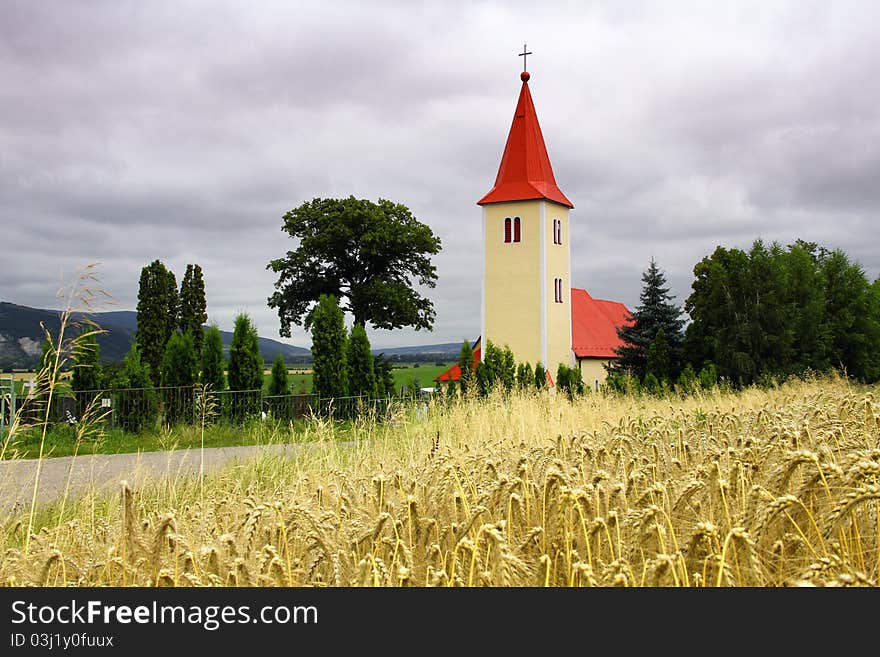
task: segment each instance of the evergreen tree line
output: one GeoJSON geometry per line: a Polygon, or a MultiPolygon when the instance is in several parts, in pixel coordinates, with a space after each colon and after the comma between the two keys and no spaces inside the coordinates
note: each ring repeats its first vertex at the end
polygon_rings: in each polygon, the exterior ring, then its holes
{"type": "MultiPolygon", "coordinates": [[[[458,383],[451,381],[447,384],[447,394],[451,396],[459,392],[463,395],[475,393],[482,397],[488,396],[495,388],[508,393],[515,389],[522,390],[541,390],[549,386],[549,374],[541,361],[535,364],[534,369],[529,362],[516,362],[513,352],[508,345],[500,347],[487,339],[484,356],[474,367],[474,351],[469,341],[464,340],[460,352],[458,363],[460,373],[458,383]]],[[[579,368],[571,368],[564,364],[559,364],[554,383],[558,391],[571,397],[585,392],[585,385],[579,368]]]]}
{"type": "MultiPolygon", "coordinates": [[[[187,388],[199,383],[214,391],[231,390],[238,391],[263,389],[263,360],[259,350],[257,331],[246,312],[237,314],[228,361],[224,354],[221,333],[215,324],[206,330],[202,327],[207,319],[205,287],[201,267],[197,264],[188,264],[179,291],[173,273],[158,259],[142,269],[139,284],[137,311],[137,330],[131,348],[120,365],[99,366],[99,350],[93,326],[86,324],[73,357],[71,386],[74,392],[108,389],[138,389],[139,393],[120,396],[116,412],[121,422],[135,431],[154,422],[158,412],[158,387],[187,388]]],[[[166,419],[173,421],[191,410],[192,395],[181,394],[165,405],[166,419]]]]}
{"type": "Polygon", "coordinates": [[[350,331],[346,330],[343,311],[336,296],[325,294],[319,297],[319,301],[312,311],[311,319],[313,368],[312,391],[319,397],[324,399],[350,397],[361,397],[367,399],[377,399],[391,397],[396,394],[391,362],[382,354],[372,355],[369,341],[364,325],[357,323],[352,324],[350,331]]]}
{"type": "Polygon", "coordinates": [[[642,276],[643,286],[638,307],[631,314],[630,323],[617,329],[623,344],[617,351],[619,359],[609,367],[609,386],[622,388],[635,384],[656,391],[677,383],[685,390],[713,385],[720,377],[735,386],[758,384],[812,372],[820,373],[836,370],[863,382],[880,381],[880,277],[871,284],[862,267],[842,252],[799,240],[787,247],[756,240],[748,251],[719,247],[695,266],[692,291],[683,306],[692,321],[684,328],[683,310],[673,302],[664,275],[653,260],[642,276]]]}

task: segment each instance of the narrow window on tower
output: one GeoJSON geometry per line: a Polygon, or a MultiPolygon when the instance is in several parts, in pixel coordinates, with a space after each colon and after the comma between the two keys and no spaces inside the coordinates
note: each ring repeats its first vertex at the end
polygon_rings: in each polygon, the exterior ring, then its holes
{"type": "Polygon", "coordinates": [[[504,221],[504,243],[511,243],[511,218],[507,217],[504,221]]]}
{"type": "Polygon", "coordinates": [[[561,219],[553,219],[553,238],[554,244],[562,245],[562,224],[561,219]]]}
{"type": "Polygon", "coordinates": [[[514,232],[513,241],[517,243],[521,241],[521,222],[520,217],[514,217],[514,232]]]}

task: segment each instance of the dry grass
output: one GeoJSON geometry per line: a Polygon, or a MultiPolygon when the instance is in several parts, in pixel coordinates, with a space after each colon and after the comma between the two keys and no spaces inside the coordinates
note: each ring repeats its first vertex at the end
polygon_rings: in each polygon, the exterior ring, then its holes
{"type": "Polygon", "coordinates": [[[0,521],[4,552],[0,560],[0,582],[7,585],[268,586],[704,586],[877,585],[880,544],[880,409],[873,390],[835,378],[791,383],[769,391],[717,392],[680,399],[624,398],[592,394],[575,401],[535,394],[431,405],[426,418],[401,414],[391,422],[364,421],[347,435],[356,446],[339,445],[334,426],[315,421],[309,429],[317,444],[291,458],[267,456],[204,478],[181,478],[132,491],[124,482],[115,496],[89,495],[65,502],[67,509],[0,521]]]}

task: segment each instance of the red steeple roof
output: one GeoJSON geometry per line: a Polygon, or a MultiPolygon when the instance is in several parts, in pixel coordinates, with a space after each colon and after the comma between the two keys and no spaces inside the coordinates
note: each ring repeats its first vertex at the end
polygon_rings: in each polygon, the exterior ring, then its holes
{"type": "Polygon", "coordinates": [[[573,208],[572,204],[557,186],[535,109],[528,86],[529,74],[523,71],[521,78],[523,82],[517,106],[494,186],[485,196],[478,201],[480,205],[499,202],[540,199],[546,199],[573,208]]]}

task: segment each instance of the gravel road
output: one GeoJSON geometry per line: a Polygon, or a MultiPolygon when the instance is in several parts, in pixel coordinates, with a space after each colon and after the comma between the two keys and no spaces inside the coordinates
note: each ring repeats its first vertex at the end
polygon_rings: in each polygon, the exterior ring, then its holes
{"type": "MultiPolygon", "coordinates": [[[[86,455],[45,459],[41,468],[37,504],[50,503],[63,495],[69,479],[69,497],[73,498],[87,489],[110,490],[126,479],[134,488],[148,479],[153,481],[168,477],[198,474],[200,465],[200,449],[190,449],[161,452],[143,452],[138,454],[86,455]]],[[[37,470],[37,460],[22,460],[0,461],[0,514],[14,513],[29,509],[37,470]]],[[[302,447],[293,445],[274,445],[209,448],[204,449],[205,472],[213,471],[237,461],[243,461],[261,452],[290,453],[302,447]]]]}

